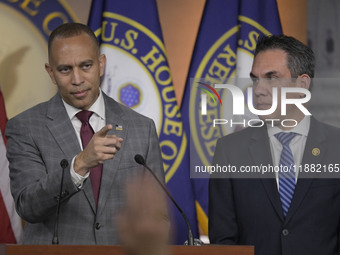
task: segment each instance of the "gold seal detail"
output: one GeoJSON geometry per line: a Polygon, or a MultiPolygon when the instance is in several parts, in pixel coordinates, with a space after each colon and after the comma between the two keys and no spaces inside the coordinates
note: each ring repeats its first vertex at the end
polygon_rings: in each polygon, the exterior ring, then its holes
{"type": "Polygon", "coordinates": [[[320,153],[320,149],[319,148],[315,148],[312,150],[312,154],[315,156],[318,156],[320,153]]]}

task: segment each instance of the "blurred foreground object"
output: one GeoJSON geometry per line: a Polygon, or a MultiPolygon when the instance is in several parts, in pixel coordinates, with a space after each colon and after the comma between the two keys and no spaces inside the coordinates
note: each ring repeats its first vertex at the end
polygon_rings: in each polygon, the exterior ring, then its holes
{"type": "Polygon", "coordinates": [[[169,241],[170,223],[167,205],[167,201],[163,191],[149,173],[146,173],[145,176],[135,179],[126,184],[126,203],[118,215],[117,220],[121,241],[126,247],[128,254],[135,255],[160,255],[167,254],[167,246],[169,241]]]}

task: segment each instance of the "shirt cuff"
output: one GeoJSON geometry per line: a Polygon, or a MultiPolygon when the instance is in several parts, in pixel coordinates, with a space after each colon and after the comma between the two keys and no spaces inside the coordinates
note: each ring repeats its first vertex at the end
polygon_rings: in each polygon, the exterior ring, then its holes
{"type": "Polygon", "coordinates": [[[82,176],[76,173],[74,169],[74,163],[76,155],[72,160],[71,166],[70,169],[71,178],[73,182],[77,187],[77,188],[81,189],[83,185],[83,183],[89,176],[90,172],[86,173],[86,175],[84,176],[82,176]]]}

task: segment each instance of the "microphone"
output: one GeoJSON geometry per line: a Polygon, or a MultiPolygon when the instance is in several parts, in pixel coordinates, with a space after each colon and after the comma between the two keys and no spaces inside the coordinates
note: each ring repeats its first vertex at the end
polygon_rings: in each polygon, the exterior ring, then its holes
{"type": "Polygon", "coordinates": [[[151,169],[146,164],[144,158],[140,154],[136,154],[134,158],[137,163],[144,166],[152,175],[156,180],[173,203],[176,207],[180,213],[183,217],[186,223],[188,231],[188,245],[192,246],[196,244],[199,245],[201,245],[201,241],[199,240],[194,240],[192,231],[189,220],[184,212],[174,199],[170,194],[166,188],[163,184],[151,169]]]}
{"type": "Polygon", "coordinates": [[[66,159],[62,159],[60,163],[60,165],[62,169],[62,173],[60,187],[59,196],[57,199],[57,203],[56,218],[54,230],[54,235],[52,240],[52,244],[55,245],[59,244],[58,232],[59,216],[61,202],[63,185],[64,174],[65,170],[68,166],[68,162],[66,159]]]}

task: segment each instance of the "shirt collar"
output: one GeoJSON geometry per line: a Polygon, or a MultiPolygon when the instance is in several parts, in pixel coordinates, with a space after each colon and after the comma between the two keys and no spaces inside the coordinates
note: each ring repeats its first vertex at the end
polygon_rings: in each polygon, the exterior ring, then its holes
{"type": "MultiPolygon", "coordinates": [[[[97,99],[94,103],[89,109],[89,111],[91,111],[98,116],[104,120],[105,120],[105,106],[103,94],[101,90],[100,91],[99,89],[100,93],[97,99]]],[[[73,119],[78,112],[82,111],[82,110],[70,105],[67,103],[62,99],[62,101],[64,105],[68,115],[71,120],[73,119]]]]}
{"type": "Polygon", "coordinates": [[[310,116],[307,115],[293,128],[288,131],[281,130],[281,129],[276,126],[273,127],[271,124],[267,124],[267,129],[269,137],[271,137],[278,133],[283,132],[293,132],[299,134],[299,135],[307,137],[309,131],[310,125],[310,116]]]}

